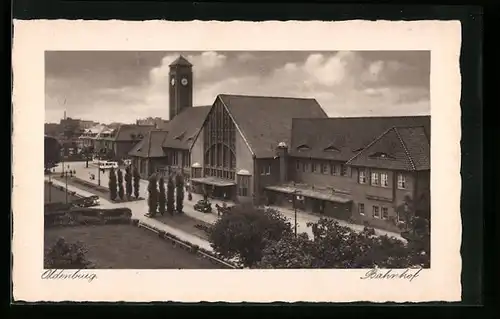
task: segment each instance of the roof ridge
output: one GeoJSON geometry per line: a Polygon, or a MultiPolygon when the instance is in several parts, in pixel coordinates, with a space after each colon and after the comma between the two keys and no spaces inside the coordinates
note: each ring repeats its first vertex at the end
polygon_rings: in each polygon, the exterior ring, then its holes
{"type": "Polygon", "coordinates": [[[227,96],[240,97],[259,98],[268,98],[283,99],[287,99],[306,100],[316,100],[316,98],[310,97],[300,97],[286,96],[282,96],[262,95],[253,95],[239,94],[221,93],[223,94],[218,94],[218,96],[227,96]]]}
{"type": "Polygon", "coordinates": [[[367,149],[372,146],[372,145],[378,141],[392,130],[395,128],[393,127],[391,127],[385,131],[371,142],[363,148],[351,158],[347,161],[346,160],[346,165],[357,157],[367,149]]]}
{"type": "Polygon", "coordinates": [[[407,148],[407,147],[402,138],[396,127],[394,127],[394,129],[399,140],[410,162],[411,166],[413,170],[416,170],[416,168],[412,157],[407,148]]]}

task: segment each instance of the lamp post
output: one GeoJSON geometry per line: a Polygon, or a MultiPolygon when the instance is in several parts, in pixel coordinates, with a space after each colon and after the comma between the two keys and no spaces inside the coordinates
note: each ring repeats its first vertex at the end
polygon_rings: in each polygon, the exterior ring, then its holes
{"type": "Polygon", "coordinates": [[[49,191],[48,189],[49,193],[49,203],[51,203],[51,192],[52,186],[51,175],[52,171],[50,169],[48,174],[49,176],[49,191]]]}
{"type": "Polygon", "coordinates": [[[60,176],[65,178],[65,203],[68,204],[68,176],[71,175],[71,176],[73,175],[72,171],[69,171],[69,164],[68,166],[68,170],[64,172],[61,175],[63,176],[60,176]]]}
{"type": "Polygon", "coordinates": [[[294,211],[295,227],[294,225],[295,231],[295,237],[297,237],[297,209],[296,205],[297,195],[298,193],[299,195],[300,191],[296,189],[292,192],[293,196],[293,205],[294,211]]]}

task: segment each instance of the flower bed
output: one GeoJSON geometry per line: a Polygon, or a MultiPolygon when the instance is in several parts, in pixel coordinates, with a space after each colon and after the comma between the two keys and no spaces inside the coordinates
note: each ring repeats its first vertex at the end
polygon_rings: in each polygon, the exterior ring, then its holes
{"type": "Polygon", "coordinates": [[[172,234],[159,229],[153,226],[150,226],[140,222],[138,220],[132,219],[131,222],[132,224],[148,229],[157,233],[160,238],[170,241],[174,246],[179,247],[186,250],[199,255],[200,256],[209,260],[215,264],[224,268],[233,269],[240,268],[232,262],[224,260],[212,252],[209,251],[187,241],[183,240],[172,234]]]}
{"type": "Polygon", "coordinates": [[[123,224],[130,223],[132,213],[129,208],[101,209],[90,208],[75,208],[63,211],[51,211],[44,214],[44,223],[45,227],[69,226],[88,225],[119,224],[123,224]]]}

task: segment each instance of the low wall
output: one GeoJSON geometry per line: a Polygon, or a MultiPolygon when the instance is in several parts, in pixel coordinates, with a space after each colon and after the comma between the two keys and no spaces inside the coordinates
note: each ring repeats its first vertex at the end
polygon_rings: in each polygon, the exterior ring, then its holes
{"type": "Polygon", "coordinates": [[[241,268],[228,261],[223,260],[215,254],[189,242],[181,239],[174,235],[159,229],[155,227],[144,224],[135,219],[131,219],[133,224],[157,233],[159,237],[172,243],[173,245],[181,248],[196,254],[203,258],[207,259],[216,265],[226,269],[236,269],[241,268]]]}

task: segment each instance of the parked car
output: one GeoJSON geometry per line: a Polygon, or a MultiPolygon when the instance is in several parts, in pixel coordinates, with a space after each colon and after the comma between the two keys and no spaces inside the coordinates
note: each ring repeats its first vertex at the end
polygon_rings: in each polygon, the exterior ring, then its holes
{"type": "Polygon", "coordinates": [[[212,211],[211,203],[207,200],[202,200],[204,199],[200,200],[194,205],[194,209],[201,212],[206,213],[211,213],[212,211]]]}

